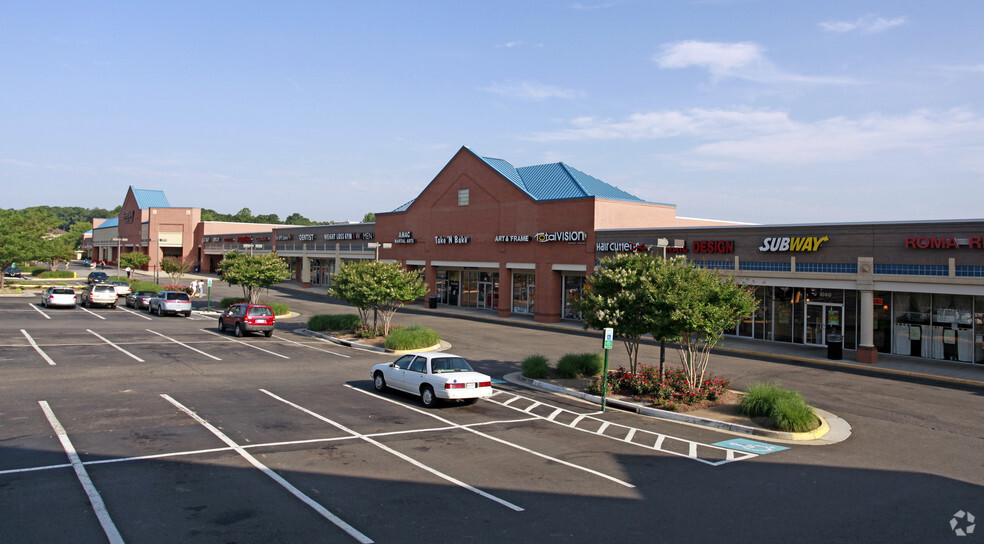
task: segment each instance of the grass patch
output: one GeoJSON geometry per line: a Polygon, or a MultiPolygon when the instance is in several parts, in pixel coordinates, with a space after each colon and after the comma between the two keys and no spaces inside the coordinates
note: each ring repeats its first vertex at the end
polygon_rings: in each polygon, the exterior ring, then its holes
{"type": "MultiPolygon", "coordinates": [[[[290,311],[289,305],[284,303],[274,303],[263,301],[259,301],[255,304],[270,306],[275,316],[281,316],[288,315],[290,311]]],[[[233,304],[248,302],[244,297],[225,297],[217,304],[222,308],[227,308],[233,304]]]]}
{"type": "Polygon", "coordinates": [[[751,385],[743,397],[738,409],[744,414],[750,417],[768,417],[773,421],[777,429],[787,432],[803,432],[815,429],[819,426],[819,421],[812,409],[804,400],[798,392],[782,388],[773,383],[759,383],[751,385]]]}
{"type": "Polygon", "coordinates": [[[34,277],[43,278],[76,278],[76,273],[72,271],[64,270],[54,270],[56,271],[46,270],[42,269],[42,271],[38,273],[34,273],[30,274],[34,277]]]}
{"type": "Polygon", "coordinates": [[[386,336],[385,347],[392,350],[412,350],[430,347],[440,343],[440,335],[432,329],[419,325],[410,325],[409,327],[401,328],[395,328],[386,336]]]}
{"type": "Polygon", "coordinates": [[[603,358],[601,354],[595,353],[582,353],[578,354],[567,354],[561,357],[557,364],[557,372],[564,378],[572,379],[584,376],[590,377],[599,375],[603,367],[603,358]]]}
{"type": "Polygon", "coordinates": [[[135,292],[138,291],[149,291],[158,292],[162,290],[162,286],[158,284],[152,282],[140,281],[135,281],[131,283],[131,290],[135,292]]]}
{"type": "Polygon", "coordinates": [[[528,378],[535,379],[542,379],[547,377],[550,373],[550,369],[548,359],[542,355],[532,355],[525,358],[522,362],[522,375],[528,378]]]}
{"type": "Polygon", "coordinates": [[[314,331],[331,331],[354,330],[362,324],[360,317],[356,314],[322,314],[313,316],[307,321],[307,329],[314,331]]]}

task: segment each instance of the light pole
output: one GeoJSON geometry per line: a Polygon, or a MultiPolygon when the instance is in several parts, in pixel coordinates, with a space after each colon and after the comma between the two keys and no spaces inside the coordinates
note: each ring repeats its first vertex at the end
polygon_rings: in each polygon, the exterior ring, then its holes
{"type": "Polygon", "coordinates": [[[117,237],[112,239],[112,240],[117,242],[118,248],[116,256],[117,270],[117,278],[120,274],[120,266],[121,246],[122,242],[129,242],[128,238],[123,238],[117,237]]]}
{"type": "Polygon", "coordinates": [[[387,249],[392,247],[392,243],[384,243],[368,242],[367,247],[371,249],[375,249],[375,260],[378,261],[379,259],[379,251],[380,247],[387,249]]]}

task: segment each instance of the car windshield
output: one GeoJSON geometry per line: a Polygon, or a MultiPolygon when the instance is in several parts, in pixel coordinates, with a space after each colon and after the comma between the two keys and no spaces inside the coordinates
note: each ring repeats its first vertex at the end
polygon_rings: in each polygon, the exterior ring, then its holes
{"type": "Polygon", "coordinates": [[[140,297],[152,297],[156,295],[156,293],[155,292],[147,291],[138,291],[135,295],[135,296],[140,297]]]}
{"type": "Polygon", "coordinates": [[[248,315],[253,316],[269,316],[273,315],[271,309],[267,307],[253,307],[249,309],[248,315]]]}
{"type": "Polygon", "coordinates": [[[74,295],[75,293],[73,289],[69,288],[56,288],[51,290],[52,294],[69,294],[74,295]]]}
{"type": "Polygon", "coordinates": [[[95,292],[111,292],[115,293],[115,288],[111,285],[98,285],[93,288],[94,293],[95,292]]]}
{"type": "Polygon", "coordinates": [[[167,299],[171,300],[186,301],[190,301],[188,294],[184,293],[170,293],[167,295],[167,299]]]}
{"type": "Polygon", "coordinates": [[[95,272],[91,274],[90,273],[90,277],[95,278],[107,278],[108,276],[106,273],[102,272],[95,272]]]}
{"type": "Polygon", "coordinates": [[[473,370],[467,362],[466,360],[460,357],[443,357],[439,358],[436,358],[431,361],[432,373],[436,374],[440,373],[459,372],[471,372],[473,370]]]}

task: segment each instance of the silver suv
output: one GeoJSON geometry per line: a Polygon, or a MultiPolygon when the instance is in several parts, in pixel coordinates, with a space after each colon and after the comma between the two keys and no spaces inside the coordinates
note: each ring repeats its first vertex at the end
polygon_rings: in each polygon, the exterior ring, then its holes
{"type": "Polygon", "coordinates": [[[113,285],[99,284],[87,285],[78,297],[81,305],[87,308],[96,305],[108,306],[115,309],[117,303],[118,297],[116,289],[113,285]]]}

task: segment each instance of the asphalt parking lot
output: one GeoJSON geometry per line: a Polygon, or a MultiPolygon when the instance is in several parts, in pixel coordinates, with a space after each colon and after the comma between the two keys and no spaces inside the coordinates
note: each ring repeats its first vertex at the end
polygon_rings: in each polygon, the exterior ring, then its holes
{"type": "MultiPolygon", "coordinates": [[[[938,527],[887,527],[874,535],[864,525],[876,496],[889,508],[893,496],[914,483],[893,473],[823,465],[831,449],[802,446],[733,446],[736,435],[609,410],[600,414],[595,405],[497,382],[495,396],[469,406],[448,405],[425,410],[413,396],[372,390],[368,368],[393,356],[347,348],[295,332],[299,325],[283,321],[272,338],[218,334],[213,316],[159,317],[127,309],[42,309],[31,299],[0,299],[0,509],[5,512],[0,539],[6,542],[385,542],[450,541],[503,542],[652,540],[654,534],[697,541],[719,541],[724,534],[737,534],[737,540],[783,539],[829,541],[840,535],[927,541],[947,533],[938,527]],[[816,519],[825,512],[838,514],[836,527],[816,519]],[[793,530],[787,520],[793,515],[802,517],[793,530]]],[[[976,497],[981,487],[922,474],[916,488],[944,489],[948,496],[976,497]]],[[[475,369],[495,375],[501,363],[478,360],[475,369]]],[[[906,507],[923,508],[929,497],[910,500],[906,507]]],[[[885,513],[904,518],[905,510],[885,513]]]]}

